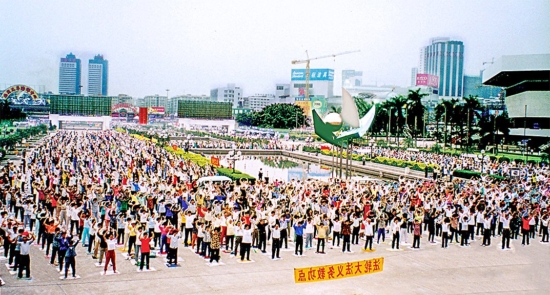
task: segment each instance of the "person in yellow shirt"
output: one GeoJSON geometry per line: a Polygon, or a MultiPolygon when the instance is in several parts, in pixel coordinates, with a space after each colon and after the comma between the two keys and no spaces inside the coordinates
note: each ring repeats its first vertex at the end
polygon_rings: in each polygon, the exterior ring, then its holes
{"type": "Polygon", "coordinates": [[[324,222],[321,222],[320,224],[316,226],[317,230],[317,249],[316,253],[321,254],[325,254],[324,250],[325,248],[325,240],[327,235],[328,227],[324,222]],[[320,250],[321,247],[321,252],[320,250]]]}
{"type": "Polygon", "coordinates": [[[127,259],[130,259],[132,250],[134,248],[136,241],[136,234],[137,230],[136,221],[132,220],[129,226],[128,225],[129,231],[128,250],[128,255],[127,259]]]}

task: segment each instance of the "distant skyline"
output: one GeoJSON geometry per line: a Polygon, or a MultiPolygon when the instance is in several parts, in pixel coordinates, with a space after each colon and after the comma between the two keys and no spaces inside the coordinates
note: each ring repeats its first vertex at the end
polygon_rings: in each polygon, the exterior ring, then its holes
{"type": "Polygon", "coordinates": [[[339,96],[342,70],[351,69],[363,72],[363,84],[410,86],[412,68],[418,66],[421,47],[428,45],[431,38],[446,37],[465,42],[464,75],[478,75],[484,63],[505,55],[550,53],[550,0],[429,1],[287,1],[183,1],[171,0],[155,2],[140,0],[130,2],[101,0],[88,2],[62,0],[49,2],[0,0],[3,15],[19,16],[0,18],[0,88],[7,84],[45,85],[45,91],[58,92],[60,59],[71,52],[84,61],[82,75],[83,89],[87,89],[87,60],[101,53],[109,62],[109,95],[127,94],[136,97],[165,93],[170,88],[170,96],[183,94],[208,95],[212,88],[234,83],[243,88],[245,96],[261,93],[275,93],[275,83],[290,83],[291,68],[304,68],[305,64],[293,66],[291,60],[306,58],[305,49],[312,57],[359,49],[360,53],[312,61],[311,68],[331,68],[335,70],[334,93],[339,96]]]}

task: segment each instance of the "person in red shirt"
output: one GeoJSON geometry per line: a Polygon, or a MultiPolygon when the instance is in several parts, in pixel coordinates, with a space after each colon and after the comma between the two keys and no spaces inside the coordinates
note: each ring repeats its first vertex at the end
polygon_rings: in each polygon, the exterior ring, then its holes
{"type": "Polygon", "coordinates": [[[149,237],[147,232],[145,232],[140,239],[141,243],[141,253],[140,266],[139,271],[143,271],[144,263],[146,260],[146,269],[149,270],[150,252],[150,244],[151,238],[149,237]]]}
{"type": "Polygon", "coordinates": [[[527,215],[527,214],[522,217],[522,237],[523,235],[522,242],[522,246],[525,246],[525,244],[529,245],[530,226],[529,225],[530,221],[533,217],[531,215],[527,215]]]}

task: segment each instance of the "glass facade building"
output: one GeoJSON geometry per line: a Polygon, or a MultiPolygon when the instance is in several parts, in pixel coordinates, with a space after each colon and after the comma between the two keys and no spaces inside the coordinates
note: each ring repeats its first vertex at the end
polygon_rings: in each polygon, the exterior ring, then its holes
{"type": "Polygon", "coordinates": [[[422,60],[424,73],[434,75],[439,77],[439,86],[438,93],[440,97],[463,97],[463,84],[464,52],[464,45],[462,41],[452,41],[447,38],[432,39],[432,43],[421,50],[424,56],[422,60]]]}
{"type": "Polygon", "coordinates": [[[81,94],[81,60],[76,58],[77,57],[71,53],[60,59],[59,76],[59,93],[62,94],[77,95],[81,94]]]}
{"type": "Polygon", "coordinates": [[[104,59],[103,55],[96,55],[94,58],[89,60],[88,75],[88,95],[95,95],[108,96],[108,61],[104,59]]]}

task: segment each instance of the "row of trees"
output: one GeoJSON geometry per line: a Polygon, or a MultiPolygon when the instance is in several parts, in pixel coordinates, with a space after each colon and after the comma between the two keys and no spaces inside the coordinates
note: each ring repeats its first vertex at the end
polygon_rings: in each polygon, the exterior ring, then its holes
{"type": "MultiPolygon", "coordinates": [[[[407,96],[398,95],[383,102],[376,104],[376,114],[371,131],[373,135],[390,137],[391,136],[406,136],[414,139],[426,135],[435,137],[444,144],[458,144],[463,147],[470,147],[477,146],[482,149],[489,144],[494,144],[509,133],[510,121],[505,111],[499,114],[489,115],[476,96],[470,96],[460,99],[442,100],[431,113],[422,103],[422,99],[429,94],[421,93],[420,89],[410,90],[407,96]],[[426,128],[430,121],[435,125],[435,132],[428,134],[426,128]]],[[[366,102],[361,98],[354,97],[360,117],[364,116],[374,104],[366,102]]],[[[340,108],[331,107],[331,112],[341,112],[340,108]]]]}
{"type": "Polygon", "coordinates": [[[294,104],[274,104],[265,107],[260,111],[256,111],[240,114],[236,117],[236,121],[240,124],[246,126],[252,126],[264,128],[273,128],[290,129],[302,126],[309,126],[309,123],[301,107],[294,104]]]}
{"type": "Polygon", "coordinates": [[[8,101],[8,100],[0,98],[0,120],[13,120],[22,119],[26,118],[26,114],[24,113],[19,109],[11,109],[10,105],[12,104],[8,101]]]}

